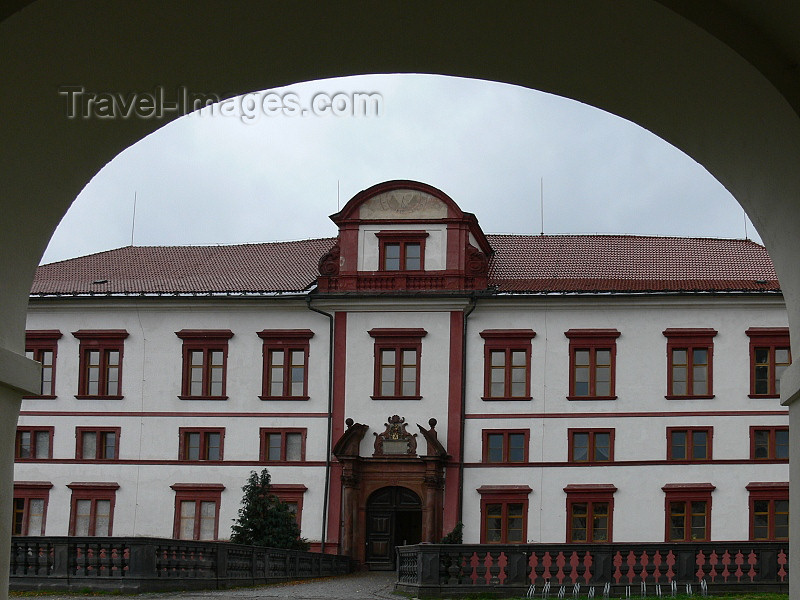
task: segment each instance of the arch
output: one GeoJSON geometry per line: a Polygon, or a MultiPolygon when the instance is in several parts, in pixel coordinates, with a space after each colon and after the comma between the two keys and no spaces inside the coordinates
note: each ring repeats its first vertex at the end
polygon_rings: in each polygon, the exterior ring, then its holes
{"type": "Polygon", "coordinates": [[[422,502],[419,495],[411,489],[400,486],[386,486],[372,492],[366,502],[366,564],[372,569],[393,569],[395,565],[395,547],[399,545],[416,544],[422,540],[422,502]]]}
{"type": "MultiPolygon", "coordinates": [[[[603,0],[581,4],[543,1],[499,6],[478,1],[468,4],[392,3],[372,6],[244,3],[222,6],[210,0],[193,3],[191,11],[181,4],[156,4],[142,9],[134,2],[106,3],[98,0],[76,5],[37,0],[9,15],[0,24],[2,86],[0,105],[4,134],[0,154],[3,181],[0,266],[0,411],[0,438],[6,442],[0,450],[0,564],[7,562],[12,471],[11,442],[22,391],[34,387],[37,370],[21,357],[28,290],[39,259],[54,228],[82,187],[112,157],[178,115],[164,115],[164,119],[68,120],[60,85],[81,86],[88,90],[148,91],[155,86],[220,92],[224,97],[306,80],[362,73],[429,72],[509,82],[581,100],[640,124],[692,156],[725,185],[745,208],[773,257],[785,295],[791,330],[800,331],[800,270],[796,265],[794,247],[800,232],[800,135],[797,30],[800,8],[790,3],[777,5],[726,0],[698,5],[678,0],[603,0]]],[[[787,403],[800,395],[800,363],[784,377],[784,398],[787,403]]],[[[793,519],[792,565],[800,564],[800,519],[793,519]]],[[[800,444],[793,444],[792,480],[800,480],[800,444]]],[[[800,432],[800,410],[791,408],[792,430],[800,432]]],[[[4,598],[8,574],[0,569],[0,598],[4,598]]],[[[792,486],[792,506],[800,506],[800,496],[792,486]]]]}

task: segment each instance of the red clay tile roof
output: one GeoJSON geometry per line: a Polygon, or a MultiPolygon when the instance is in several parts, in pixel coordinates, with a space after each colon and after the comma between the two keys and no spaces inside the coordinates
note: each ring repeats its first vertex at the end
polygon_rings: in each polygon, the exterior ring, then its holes
{"type": "MultiPolygon", "coordinates": [[[[501,292],[518,293],[624,293],[700,291],[779,291],[779,285],[772,263],[764,247],[746,240],[608,235],[487,235],[495,253],[490,262],[489,284],[501,292]]],[[[318,261],[335,243],[334,237],[300,241],[224,246],[188,247],[127,247],[41,266],[38,270],[31,291],[31,295],[131,294],[216,294],[302,292],[312,287],[316,279],[318,261]]]]}

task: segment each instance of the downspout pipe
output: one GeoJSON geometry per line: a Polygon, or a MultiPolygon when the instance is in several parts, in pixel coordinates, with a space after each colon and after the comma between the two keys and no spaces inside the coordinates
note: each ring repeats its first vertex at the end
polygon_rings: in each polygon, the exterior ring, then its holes
{"type": "Polygon", "coordinates": [[[329,502],[331,463],[332,421],[333,399],[333,382],[334,374],[333,370],[334,362],[334,315],[316,308],[312,306],[312,298],[309,294],[306,298],[307,308],[314,312],[318,313],[325,316],[329,319],[329,366],[328,389],[328,400],[327,433],[325,468],[325,481],[323,501],[323,512],[321,542],[321,551],[324,555],[327,534],[329,502]]]}
{"type": "Polygon", "coordinates": [[[460,449],[459,464],[459,482],[458,491],[457,522],[463,523],[464,476],[464,451],[466,420],[466,391],[467,383],[466,379],[467,373],[467,319],[477,306],[477,296],[471,295],[468,309],[464,312],[462,338],[462,354],[461,377],[462,384],[461,403],[460,449]]]}

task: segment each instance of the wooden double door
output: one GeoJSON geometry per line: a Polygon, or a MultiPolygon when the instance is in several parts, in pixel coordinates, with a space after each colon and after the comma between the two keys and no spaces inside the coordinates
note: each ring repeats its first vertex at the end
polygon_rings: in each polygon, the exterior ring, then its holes
{"type": "Polygon", "coordinates": [[[389,570],[395,567],[395,550],[396,546],[420,543],[422,535],[422,507],[420,497],[414,492],[404,487],[392,486],[379,489],[370,495],[366,504],[366,562],[371,570],[389,570]]]}

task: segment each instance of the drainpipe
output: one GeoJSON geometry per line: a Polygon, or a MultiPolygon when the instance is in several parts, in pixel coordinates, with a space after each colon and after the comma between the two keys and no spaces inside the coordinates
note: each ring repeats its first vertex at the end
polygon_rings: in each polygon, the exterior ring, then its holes
{"type": "Polygon", "coordinates": [[[321,552],[325,554],[325,549],[327,529],[330,483],[331,459],[332,423],[333,395],[334,326],[334,315],[311,306],[312,298],[309,294],[306,298],[307,307],[312,311],[326,316],[329,320],[329,365],[328,400],[327,433],[325,471],[325,481],[323,501],[323,512],[321,542],[321,552]]]}
{"type": "Polygon", "coordinates": [[[465,418],[466,410],[466,393],[467,353],[467,319],[475,309],[477,305],[477,297],[473,293],[470,298],[470,302],[468,310],[464,314],[463,321],[462,344],[462,369],[461,378],[462,382],[461,407],[460,447],[459,468],[459,482],[458,493],[457,522],[463,522],[464,473],[464,451],[466,420],[465,418]]]}

